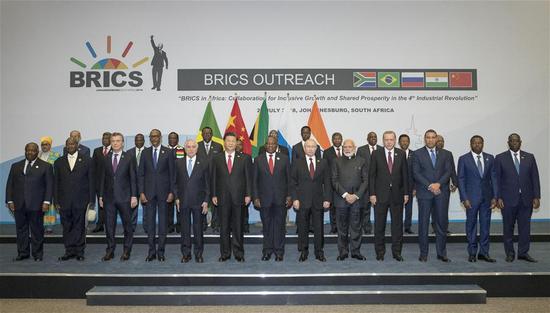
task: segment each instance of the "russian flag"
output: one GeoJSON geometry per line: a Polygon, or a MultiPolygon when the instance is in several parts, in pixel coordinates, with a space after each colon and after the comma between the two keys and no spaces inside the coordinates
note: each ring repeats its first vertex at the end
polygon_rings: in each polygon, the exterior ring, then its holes
{"type": "Polygon", "coordinates": [[[404,88],[423,88],[424,86],[424,73],[422,72],[402,72],[401,75],[401,86],[404,88]]]}

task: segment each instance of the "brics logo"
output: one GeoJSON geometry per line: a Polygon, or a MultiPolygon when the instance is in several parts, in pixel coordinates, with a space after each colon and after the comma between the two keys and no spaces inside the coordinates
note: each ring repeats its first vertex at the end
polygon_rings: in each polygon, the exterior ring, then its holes
{"type": "Polygon", "coordinates": [[[70,57],[70,61],[82,69],[70,71],[70,88],[97,88],[97,90],[116,91],[123,89],[133,88],[140,90],[143,83],[142,73],[138,68],[148,61],[150,57],[145,57],[138,59],[133,63],[128,63],[134,42],[129,41],[120,55],[121,59],[116,56],[112,56],[114,53],[112,47],[112,39],[109,34],[106,38],[106,57],[99,57],[91,43],[88,41],[84,44],[92,59],[90,63],[86,63],[74,57],[70,57]]]}

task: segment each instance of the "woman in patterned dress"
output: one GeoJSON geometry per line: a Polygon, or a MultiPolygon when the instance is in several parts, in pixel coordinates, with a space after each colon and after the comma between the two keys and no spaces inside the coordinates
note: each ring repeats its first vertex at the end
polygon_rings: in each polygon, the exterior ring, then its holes
{"type": "MultiPolygon", "coordinates": [[[[60,157],[59,153],[51,150],[51,148],[53,141],[50,136],[45,136],[40,138],[41,146],[41,151],[39,154],[39,158],[53,165],[56,159],[60,157]]],[[[48,211],[44,215],[44,225],[46,234],[53,234],[53,225],[55,225],[57,221],[57,212],[52,202],[48,211]]]]}

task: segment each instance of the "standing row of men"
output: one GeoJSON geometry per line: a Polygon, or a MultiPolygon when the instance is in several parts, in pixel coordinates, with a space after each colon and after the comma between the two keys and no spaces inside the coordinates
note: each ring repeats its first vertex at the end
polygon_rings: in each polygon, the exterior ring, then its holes
{"type": "MultiPolygon", "coordinates": [[[[521,140],[517,134],[510,135],[508,140],[509,150],[494,158],[483,152],[483,138],[474,135],[470,140],[471,151],[459,158],[457,175],[452,154],[437,145],[437,133],[431,129],[425,132],[425,147],[413,152],[408,149],[408,138],[404,134],[398,139],[403,150],[395,147],[397,136],[392,130],[383,134],[383,146],[376,146],[376,134],[368,133],[368,145],[356,149],[354,142],[337,133],[333,135],[333,145],[321,158],[319,146],[310,138],[311,132],[306,125],[302,130],[302,141],[293,147],[291,160],[278,146],[276,136],[270,136],[261,153],[253,161],[248,155],[236,151],[238,140],[234,133],[224,135],[224,147],[214,145],[207,127],[203,132],[204,141],[198,143],[188,139],[182,149],[162,146],[162,134],[155,128],[149,134],[151,146],[144,149],[136,145],[135,151],[123,152],[124,138],[121,133],[103,134],[103,146],[95,150],[92,160],[89,156],[89,149],[79,144],[80,134],[73,134],[66,142],[65,155],[54,163],[55,175],[50,165],[37,159],[38,145],[31,143],[25,146],[25,159],[12,165],[6,189],[7,206],[15,214],[18,237],[18,261],[29,257],[29,227],[35,261],[42,259],[43,228],[39,220],[42,210],[53,200],[60,213],[63,226],[66,252],[59,260],[84,259],[85,217],[86,208],[93,207],[97,194],[100,211],[100,220],[104,220],[108,245],[103,261],[114,258],[117,213],[121,217],[124,230],[124,247],[121,260],[130,259],[137,205],[144,205],[144,224],[148,235],[149,251],[145,261],[164,260],[166,235],[173,222],[169,221],[175,203],[182,233],[182,262],[190,262],[192,252],[197,262],[202,262],[204,217],[210,205],[214,205],[220,230],[220,262],[226,261],[233,255],[237,261],[244,262],[243,232],[248,204],[252,202],[261,213],[264,241],[262,260],[268,261],[275,254],[275,261],[282,261],[284,256],[285,222],[288,208],[292,207],[297,213],[299,262],[308,260],[308,231],[313,230],[315,259],[326,261],[323,250],[323,218],[325,210],[331,210],[332,230],[338,232],[338,261],[350,256],[360,260],[366,259],[360,252],[362,233],[368,229],[365,213],[371,205],[375,212],[375,248],[377,260],[383,261],[385,253],[384,237],[388,211],[391,215],[392,255],[395,260],[402,261],[403,215],[409,217],[408,205],[416,195],[419,207],[419,231],[420,261],[427,262],[430,218],[436,235],[437,259],[449,263],[446,250],[449,193],[458,186],[461,200],[466,209],[469,262],[479,259],[494,263],[488,252],[488,242],[491,208],[500,208],[503,214],[506,261],[513,261],[516,254],[511,240],[516,222],[519,232],[518,260],[536,261],[528,255],[531,211],[540,206],[540,186],[537,166],[533,155],[520,150],[521,140]],[[479,249],[477,242],[477,218],[480,222],[479,249]]],[[[405,221],[405,229],[410,231],[410,222],[405,221]]]]}

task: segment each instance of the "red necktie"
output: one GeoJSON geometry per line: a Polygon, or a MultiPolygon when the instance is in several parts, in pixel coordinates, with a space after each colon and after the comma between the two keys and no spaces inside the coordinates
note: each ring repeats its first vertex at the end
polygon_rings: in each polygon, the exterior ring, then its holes
{"type": "Polygon", "coordinates": [[[269,167],[269,170],[271,174],[272,176],[274,172],[274,162],[272,156],[272,154],[269,154],[269,159],[268,163],[269,167]]]}
{"type": "Polygon", "coordinates": [[[391,150],[390,152],[389,150],[388,155],[388,159],[387,161],[388,167],[390,174],[392,173],[393,163],[391,150]]]}
{"type": "Polygon", "coordinates": [[[313,161],[313,159],[311,158],[308,159],[310,160],[309,171],[311,179],[315,178],[314,177],[315,171],[313,161]]]}
{"type": "Polygon", "coordinates": [[[108,152],[108,148],[106,147],[104,147],[103,154],[105,156],[106,156],[108,152]]]}
{"type": "Polygon", "coordinates": [[[231,174],[232,170],[232,158],[231,160],[232,155],[228,155],[227,166],[229,174],[231,174]]]}
{"type": "Polygon", "coordinates": [[[338,158],[341,157],[340,148],[337,148],[337,156],[338,158]]]}

